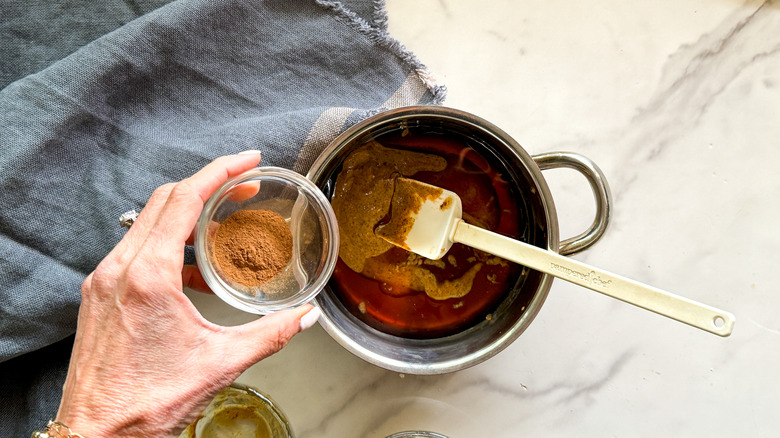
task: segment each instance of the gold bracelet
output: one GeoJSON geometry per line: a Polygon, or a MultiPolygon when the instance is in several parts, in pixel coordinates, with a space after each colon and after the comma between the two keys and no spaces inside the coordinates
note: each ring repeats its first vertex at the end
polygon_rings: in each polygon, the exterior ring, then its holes
{"type": "Polygon", "coordinates": [[[85,437],[77,433],[72,432],[70,428],[61,422],[49,420],[49,421],[46,427],[43,431],[37,431],[33,432],[31,438],[85,438],[85,437]]]}

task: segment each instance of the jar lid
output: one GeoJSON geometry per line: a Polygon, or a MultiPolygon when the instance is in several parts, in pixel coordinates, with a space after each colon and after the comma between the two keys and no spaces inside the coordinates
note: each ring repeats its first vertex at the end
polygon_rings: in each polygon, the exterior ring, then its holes
{"type": "Polygon", "coordinates": [[[426,431],[401,431],[403,432],[398,432],[386,437],[387,438],[449,438],[444,435],[439,434],[434,432],[426,431]]]}

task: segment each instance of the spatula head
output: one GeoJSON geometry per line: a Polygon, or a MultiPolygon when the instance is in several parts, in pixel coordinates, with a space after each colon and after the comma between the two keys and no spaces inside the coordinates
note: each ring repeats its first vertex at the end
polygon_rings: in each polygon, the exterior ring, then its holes
{"type": "Polygon", "coordinates": [[[390,243],[430,259],[438,259],[444,256],[453,244],[452,237],[455,228],[462,215],[462,204],[458,195],[450,191],[412,179],[400,177],[395,180],[389,223],[376,226],[375,234],[390,243]]]}

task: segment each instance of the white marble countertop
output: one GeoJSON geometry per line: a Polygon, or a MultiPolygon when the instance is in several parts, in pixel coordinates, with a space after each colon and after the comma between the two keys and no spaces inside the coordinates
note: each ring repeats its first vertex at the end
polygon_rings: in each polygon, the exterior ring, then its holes
{"type": "MultiPolygon", "coordinates": [[[[288,416],[298,437],[382,437],[401,430],[425,428],[454,438],[535,436],[620,437],[648,436],[775,437],[780,429],[780,288],[775,272],[779,270],[780,225],[780,3],[730,0],[685,0],[660,2],[504,0],[388,0],[391,34],[417,55],[449,90],[445,104],[477,114],[503,128],[532,154],[560,150],[577,152],[594,160],[606,174],[613,193],[613,214],[609,230],[597,245],[573,258],[734,313],[737,320],[733,335],[724,339],[556,279],[539,315],[524,334],[497,356],[466,370],[439,376],[402,375],[370,365],[343,349],[319,326],[297,336],[285,350],[251,368],[238,380],[271,394],[288,416]]],[[[545,171],[559,212],[562,238],[577,234],[590,224],[594,209],[590,190],[581,175],[565,170],[545,171]]],[[[206,317],[229,324],[251,318],[220,303],[215,297],[193,297],[206,317]]]]}

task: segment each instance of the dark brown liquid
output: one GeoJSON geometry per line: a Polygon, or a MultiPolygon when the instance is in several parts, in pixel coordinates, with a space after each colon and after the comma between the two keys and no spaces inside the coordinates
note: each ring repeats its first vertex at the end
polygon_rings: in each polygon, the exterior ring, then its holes
{"type": "MultiPolygon", "coordinates": [[[[412,338],[433,338],[457,333],[488,318],[517,282],[522,267],[503,260],[497,265],[495,257],[456,243],[444,257],[447,261],[444,267],[423,264],[440,282],[460,277],[477,262],[484,264],[477,274],[470,292],[463,297],[436,301],[423,292],[412,290],[387,282],[375,281],[352,270],[339,259],[330,284],[335,294],[349,312],[370,326],[389,334],[412,338]]],[[[520,238],[521,229],[525,227],[521,222],[516,196],[508,183],[497,170],[496,166],[467,145],[466,139],[460,136],[434,133],[415,133],[406,135],[394,130],[375,139],[387,147],[433,153],[445,158],[449,165],[442,172],[418,172],[412,178],[458,193],[463,203],[464,219],[479,226],[513,238],[520,238]]],[[[404,263],[409,255],[406,250],[394,248],[377,257],[387,263],[404,263]]]]}

